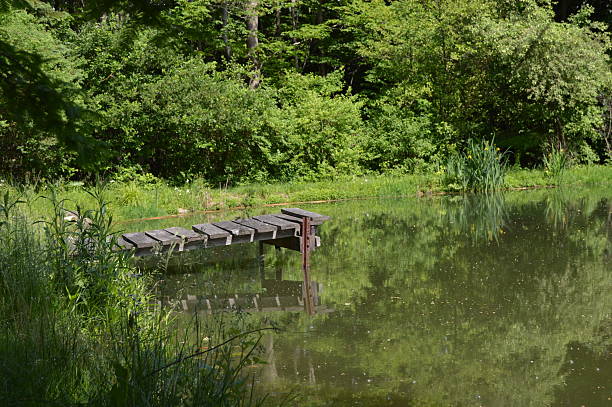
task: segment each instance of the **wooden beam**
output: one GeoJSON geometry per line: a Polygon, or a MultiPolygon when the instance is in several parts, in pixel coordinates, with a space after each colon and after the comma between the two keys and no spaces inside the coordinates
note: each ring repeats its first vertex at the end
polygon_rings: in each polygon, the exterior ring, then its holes
{"type": "Polygon", "coordinates": [[[265,223],[279,227],[282,230],[289,230],[287,229],[299,230],[299,226],[297,223],[293,222],[277,217],[273,215],[261,215],[259,216],[255,216],[254,219],[258,220],[265,223]]]}
{"type": "Polygon", "coordinates": [[[326,221],[331,219],[329,216],[323,215],[313,212],[305,210],[298,208],[284,208],[280,210],[284,214],[300,218],[304,218],[307,217],[311,219],[311,225],[317,225],[321,224],[326,221]]]}
{"type": "Polygon", "coordinates": [[[135,233],[126,233],[122,235],[123,239],[137,247],[138,249],[149,248],[153,247],[154,245],[158,244],[158,241],[148,236],[142,232],[137,232],[135,233]]]}
{"type": "Polygon", "coordinates": [[[293,236],[284,238],[279,238],[272,240],[263,240],[264,243],[296,251],[301,251],[301,237],[297,236],[293,236]]]}
{"type": "Polygon", "coordinates": [[[302,231],[308,231],[307,233],[303,233],[301,244],[302,263],[304,291],[305,304],[304,304],[306,312],[310,315],[312,315],[316,313],[310,274],[310,253],[312,249],[312,235],[309,233],[311,226],[310,227],[311,218],[307,216],[303,217],[302,231]]]}
{"type": "Polygon", "coordinates": [[[157,230],[149,231],[145,232],[146,235],[160,242],[162,245],[181,244],[182,240],[178,237],[164,230],[157,230]]]}

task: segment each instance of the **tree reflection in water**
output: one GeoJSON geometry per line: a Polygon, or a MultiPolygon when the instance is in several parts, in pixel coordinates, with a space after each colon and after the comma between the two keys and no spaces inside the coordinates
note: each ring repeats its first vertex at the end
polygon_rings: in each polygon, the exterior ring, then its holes
{"type": "MultiPolygon", "coordinates": [[[[357,201],[315,206],[317,212],[333,216],[321,231],[323,246],[312,256],[312,275],[321,285],[320,299],[332,312],[310,317],[302,313],[251,313],[254,322],[266,318],[286,331],[264,340],[268,363],[259,379],[272,394],[302,393],[309,405],[475,405],[530,406],[581,404],[600,405],[610,402],[612,377],[610,358],[612,274],[609,270],[611,251],[610,190],[590,190],[568,192],[561,190],[512,193],[487,196],[459,196],[423,199],[357,201]]],[[[287,280],[300,280],[299,256],[277,255],[270,249],[265,274],[271,276],[281,267],[287,280]]],[[[232,272],[232,284],[262,289],[253,260],[232,272]]],[[[206,282],[215,281],[229,266],[221,264],[216,272],[206,271],[206,282]]]]}

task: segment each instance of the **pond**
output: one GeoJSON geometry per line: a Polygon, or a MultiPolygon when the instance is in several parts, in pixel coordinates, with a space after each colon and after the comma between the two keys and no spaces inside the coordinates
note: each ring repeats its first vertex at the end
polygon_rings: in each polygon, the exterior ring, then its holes
{"type": "MultiPolygon", "coordinates": [[[[320,229],[322,245],[311,257],[318,313],[312,317],[300,310],[301,274],[299,253],[266,247],[263,267],[258,260],[256,243],[209,250],[178,256],[168,268],[161,295],[189,300],[192,296],[235,300],[257,297],[264,312],[249,311],[250,318],[280,327],[282,331],[263,338],[265,364],[257,375],[258,386],[275,401],[290,393],[301,398],[294,405],[328,406],[612,406],[612,190],[595,188],[528,191],[486,196],[454,196],[350,201],[299,207],[332,216],[320,229]]],[[[128,226],[135,230],[193,224],[216,219],[208,217],[174,219],[128,226]]],[[[246,213],[213,215],[225,219],[275,211],[270,209],[246,213]]]]}

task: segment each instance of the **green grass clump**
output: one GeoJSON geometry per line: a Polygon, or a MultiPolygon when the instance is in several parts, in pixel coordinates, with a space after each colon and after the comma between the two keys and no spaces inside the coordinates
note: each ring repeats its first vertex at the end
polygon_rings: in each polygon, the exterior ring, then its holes
{"type": "Polygon", "coordinates": [[[113,224],[101,190],[86,194],[97,204],[96,210],[82,210],[75,220],[66,222],[64,209],[68,202],[53,194],[48,198],[54,214],[43,222],[32,222],[22,198],[5,193],[0,204],[0,348],[0,405],[21,406],[45,405],[80,406],[240,406],[258,404],[252,395],[252,385],[244,374],[244,367],[256,361],[259,336],[242,321],[225,316],[181,324],[154,304],[152,290],[154,277],[135,268],[130,261],[129,253],[114,250],[116,240],[109,234],[113,224]]]}
{"type": "Polygon", "coordinates": [[[556,185],[560,185],[563,181],[564,174],[569,165],[569,160],[567,154],[564,149],[560,148],[551,147],[549,152],[543,156],[543,161],[545,172],[551,179],[556,185]]]}
{"type": "Polygon", "coordinates": [[[480,143],[470,139],[465,153],[452,156],[448,159],[444,183],[450,190],[490,192],[500,190],[505,187],[505,175],[507,171],[503,155],[498,147],[491,141],[484,140],[480,143]]]}

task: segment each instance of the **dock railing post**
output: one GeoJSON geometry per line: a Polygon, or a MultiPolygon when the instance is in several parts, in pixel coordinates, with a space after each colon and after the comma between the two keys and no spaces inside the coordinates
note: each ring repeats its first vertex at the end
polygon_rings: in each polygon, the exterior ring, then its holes
{"type": "Polygon", "coordinates": [[[311,236],[311,219],[306,215],[302,220],[302,227],[301,234],[302,239],[301,243],[302,263],[303,276],[304,280],[303,282],[304,304],[306,312],[310,315],[315,314],[314,301],[310,276],[310,254],[312,241],[311,236]]]}

